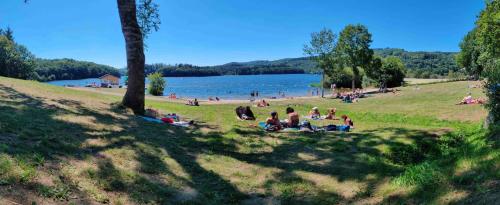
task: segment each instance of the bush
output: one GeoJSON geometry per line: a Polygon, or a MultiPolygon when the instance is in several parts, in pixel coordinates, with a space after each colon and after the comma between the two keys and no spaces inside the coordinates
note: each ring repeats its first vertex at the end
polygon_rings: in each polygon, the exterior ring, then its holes
{"type": "Polygon", "coordinates": [[[165,81],[160,73],[155,73],[148,75],[149,84],[149,88],[148,89],[150,94],[155,96],[159,96],[163,95],[163,93],[166,83],[166,81],[165,81]]]}

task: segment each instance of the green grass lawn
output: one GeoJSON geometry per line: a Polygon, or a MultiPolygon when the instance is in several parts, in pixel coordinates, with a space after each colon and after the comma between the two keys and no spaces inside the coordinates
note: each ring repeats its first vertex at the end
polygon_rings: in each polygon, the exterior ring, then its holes
{"type": "Polygon", "coordinates": [[[373,95],[353,104],[345,104],[333,99],[297,99],[275,102],[269,108],[253,108],[258,120],[254,122],[243,122],[236,120],[234,113],[235,104],[192,107],[177,103],[149,100],[146,105],[168,113],[174,112],[198,122],[195,127],[187,129],[146,122],[119,108],[120,96],[68,89],[29,81],[0,78],[0,204],[18,203],[23,204],[97,204],[259,204],[355,204],[432,203],[436,204],[463,203],[487,204],[496,203],[500,197],[500,150],[485,137],[487,133],[480,128],[487,112],[479,105],[453,105],[470,91],[476,97],[483,96],[481,89],[467,89],[467,82],[453,82],[400,88],[397,93],[373,95]],[[355,121],[356,129],[348,133],[267,133],[255,127],[258,121],[263,121],[270,111],[277,110],[282,117],[287,106],[291,106],[303,114],[316,105],[323,111],[335,106],[340,114],[347,114],[355,121]]]}

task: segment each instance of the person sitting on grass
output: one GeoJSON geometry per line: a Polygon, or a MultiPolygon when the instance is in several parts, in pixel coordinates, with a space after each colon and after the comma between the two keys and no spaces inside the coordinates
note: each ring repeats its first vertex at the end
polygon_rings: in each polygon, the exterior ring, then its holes
{"type": "Polygon", "coordinates": [[[282,129],[282,126],[278,116],[278,113],[275,111],[274,111],[270,113],[271,117],[266,120],[266,130],[271,131],[278,131],[282,129]]]}
{"type": "Polygon", "coordinates": [[[263,98],[262,101],[260,101],[257,105],[257,107],[265,107],[269,106],[269,102],[268,104],[263,98]]]}
{"type": "Polygon", "coordinates": [[[342,115],[341,118],[343,119],[344,123],[344,125],[349,126],[351,127],[349,128],[354,128],[354,124],[352,120],[346,115],[342,115]]]}
{"type": "Polygon", "coordinates": [[[325,119],[334,120],[336,119],[336,108],[330,108],[329,110],[328,108],[328,113],[325,119]]]}
{"type": "Polygon", "coordinates": [[[299,115],[297,112],[295,112],[293,108],[289,107],[286,108],[286,113],[288,116],[288,117],[285,121],[285,123],[286,127],[293,128],[299,128],[299,124],[300,120],[299,115]]]}
{"type": "Polygon", "coordinates": [[[240,106],[235,109],[238,119],[243,120],[255,120],[255,117],[249,106],[246,107],[240,106]]]}
{"type": "Polygon", "coordinates": [[[198,100],[195,98],[194,101],[188,100],[188,103],[187,101],[186,105],[195,106],[199,106],[198,100]]]}
{"type": "Polygon", "coordinates": [[[311,111],[309,113],[310,118],[313,119],[318,119],[322,116],[321,115],[319,111],[318,107],[313,107],[311,111]]]}

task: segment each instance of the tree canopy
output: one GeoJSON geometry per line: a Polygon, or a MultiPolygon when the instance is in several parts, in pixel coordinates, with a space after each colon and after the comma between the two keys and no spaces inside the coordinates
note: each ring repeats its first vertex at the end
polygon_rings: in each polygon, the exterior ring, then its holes
{"type": "Polygon", "coordinates": [[[0,76],[4,76],[8,77],[24,79],[31,79],[33,75],[33,71],[35,67],[34,55],[29,52],[27,48],[14,42],[12,36],[9,37],[8,35],[12,35],[12,33],[5,33],[3,30],[0,34],[0,76]]]}
{"type": "Polygon", "coordinates": [[[370,66],[367,66],[364,70],[367,76],[368,77],[376,81],[378,85],[382,90],[388,87],[392,87],[401,86],[404,79],[406,70],[405,66],[402,61],[397,57],[391,56],[383,59],[377,58],[379,57],[374,58],[370,66]]]}
{"type": "Polygon", "coordinates": [[[383,58],[394,56],[400,58],[405,65],[407,69],[407,76],[417,78],[437,78],[446,77],[450,71],[455,72],[459,72],[461,71],[455,60],[456,52],[437,52],[415,51],[411,52],[403,49],[393,48],[384,48],[382,49],[374,49],[374,54],[383,58]]]}
{"type": "Polygon", "coordinates": [[[120,77],[120,73],[118,69],[110,66],[93,63],[94,62],[79,61],[71,59],[36,59],[36,66],[35,70],[36,74],[36,80],[42,81],[63,80],[69,80],[91,78],[96,78],[102,76],[106,74],[110,74],[115,76],[120,77]]]}
{"type": "Polygon", "coordinates": [[[330,74],[334,72],[335,64],[335,60],[336,36],[330,29],[325,28],[319,32],[315,32],[311,34],[311,39],[309,44],[304,46],[304,53],[314,59],[318,67],[322,70],[322,75],[321,84],[324,86],[321,86],[322,90],[322,98],[324,94],[325,75],[328,71],[330,74]]]}
{"type": "Polygon", "coordinates": [[[486,8],[481,12],[476,21],[474,29],[465,36],[460,46],[462,48],[458,58],[459,63],[465,66],[470,75],[483,75],[486,79],[485,92],[489,99],[486,105],[490,111],[490,115],[494,122],[500,121],[500,39],[500,0],[488,0],[486,3],[486,8]]]}
{"type": "Polygon", "coordinates": [[[460,44],[461,51],[456,57],[458,65],[464,68],[467,73],[472,76],[476,79],[480,79],[479,78],[483,70],[483,66],[479,64],[479,58],[481,53],[480,48],[478,44],[475,39],[477,29],[474,29],[465,36],[460,44]]]}
{"type": "Polygon", "coordinates": [[[359,68],[366,68],[370,63],[373,57],[374,52],[370,47],[372,41],[371,39],[371,35],[368,30],[364,25],[358,24],[356,25],[347,25],[340,33],[338,41],[336,48],[336,52],[340,59],[342,63],[347,67],[351,68],[353,73],[352,85],[352,89],[355,89],[356,86],[355,82],[358,77],[359,79],[359,68]]]}

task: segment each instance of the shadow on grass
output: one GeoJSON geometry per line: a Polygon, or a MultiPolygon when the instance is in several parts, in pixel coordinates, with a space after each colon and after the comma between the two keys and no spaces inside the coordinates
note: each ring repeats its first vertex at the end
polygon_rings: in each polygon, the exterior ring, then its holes
{"type": "MultiPolygon", "coordinates": [[[[316,133],[312,134],[296,133],[280,134],[263,132],[261,129],[236,126],[226,133],[217,132],[217,126],[201,122],[192,129],[187,129],[145,122],[138,118],[122,113],[110,107],[95,110],[72,100],[55,100],[31,97],[9,87],[0,85],[0,143],[4,145],[1,152],[19,160],[26,160],[33,166],[39,168],[51,163],[62,163],[68,159],[78,160],[95,159],[98,168],[89,170],[87,176],[94,181],[99,188],[108,192],[126,195],[137,203],[147,203],[238,204],[251,201],[256,204],[263,203],[257,199],[269,197],[276,198],[284,204],[320,204],[351,203],[372,197],[375,189],[387,178],[392,178],[402,173],[405,165],[418,163],[434,154],[432,145],[437,135],[427,131],[398,128],[387,128],[351,133],[316,133]],[[199,161],[199,155],[220,155],[253,165],[279,170],[271,179],[265,180],[265,194],[244,192],[215,170],[206,169],[199,161]],[[304,172],[334,178],[340,182],[349,181],[365,182],[367,187],[349,198],[339,193],[320,189],[314,181],[299,176],[296,172],[304,172]],[[106,151],[126,147],[132,149],[139,164],[136,170],[124,170],[116,166],[111,159],[102,154],[106,151]],[[98,123],[104,127],[95,128],[84,123],[67,122],[56,117],[68,114],[91,117],[91,123],[98,123]],[[170,184],[162,179],[164,175],[174,176],[175,180],[194,190],[192,197],[180,197],[183,193],[180,187],[170,184]],[[180,176],[165,163],[165,158],[173,159],[188,176],[180,176]],[[424,150],[416,159],[397,155],[401,149],[403,153],[424,150]],[[110,142],[104,145],[83,145],[90,139],[98,139],[110,142]],[[402,142],[399,138],[411,139],[415,142],[402,142]],[[387,146],[387,152],[382,152],[379,146],[387,146]],[[390,137],[380,134],[384,132],[390,133],[390,137]],[[280,143],[270,143],[269,138],[280,143]],[[108,129],[108,127],[118,127],[118,129],[108,129]],[[40,155],[45,161],[40,162],[40,155]],[[304,154],[312,157],[304,158],[304,154]]],[[[388,197],[385,202],[409,200],[429,192],[429,187],[421,187],[413,195],[388,197]]],[[[76,187],[70,187],[73,195],[80,199],[90,199],[87,193],[80,191],[76,187]]],[[[37,181],[17,182],[39,194],[37,181]]],[[[426,201],[432,201],[439,197],[439,193],[426,195],[426,201]]],[[[61,170],[50,170],[59,176],[61,170]]]]}

